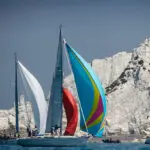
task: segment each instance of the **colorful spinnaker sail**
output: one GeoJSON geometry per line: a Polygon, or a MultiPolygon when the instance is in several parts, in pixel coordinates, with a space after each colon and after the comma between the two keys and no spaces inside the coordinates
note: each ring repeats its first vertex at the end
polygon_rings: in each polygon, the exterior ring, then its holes
{"type": "Polygon", "coordinates": [[[74,135],[75,132],[77,127],[78,121],[78,108],[75,100],[71,93],[67,88],[63,88],[63,104],[65,109],[67,120],[67,127],[66,127],[64,135],[74,135]]]}
{"type": "Polygon", "coordinates": [[[84,131],[86,131],[96,136],[102,136],[102,135],[104,128],[104,122],[106,114],[106,99],[102,85],[99,79],[89,64],[72,48],[65,42],[65,44],[69,58],[73,73],[80,102],[82,111],[83,111],[83,117],[81,111],[80,112],[80,129],[84,131]]]}

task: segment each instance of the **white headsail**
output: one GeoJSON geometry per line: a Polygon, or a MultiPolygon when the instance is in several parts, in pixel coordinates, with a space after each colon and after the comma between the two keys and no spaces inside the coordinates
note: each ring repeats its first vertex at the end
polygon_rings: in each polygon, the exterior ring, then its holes
{"type": "Polygon", "coordinates": [[[39,110],[40,126],[40,134],[46,133],[45,132],[46,125],[47,113],[47,109],[48,109],[46,100],[45,99],[43,90],[40,84],[36,78],[26,69],[20,61],[18,61],[19,67],[21,70],[29,86],[30,87],[35,99],[39,110]]]}
{"type": "Polygon", "coordinates": [[[56,65],[54,74],[52,82],[51,91],[50,100],[49,98],[48,112],[46,128],[46,133],[50,133],[52,127],[57,126],[60,128],[60,135],[62,135],[62,99],[63,95],[62,92],[63,74],[63,52],[62,37],[61,28],[60,26],[59,41],[57,53],[56,65]]]}

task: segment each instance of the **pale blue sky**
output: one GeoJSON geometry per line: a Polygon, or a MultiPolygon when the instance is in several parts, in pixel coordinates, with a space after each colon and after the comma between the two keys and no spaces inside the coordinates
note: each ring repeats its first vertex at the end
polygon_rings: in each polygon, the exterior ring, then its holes
{"type": "MultiPolygon", "coordinates": [[[[60,24],[63,24],[63,34],[66,40],[89,62],[96,58],[102,58],[110,56],[122,50],[130,51],[144,40],[146,36],[150,36],[150,0],[0,0],[0,108],[9,108],[13,105],[14,97],[14,57],[13,53],[17,52],[19,59],[38,79],[42,85],[46,95],[48,93],[51,83],[55,63],[58,39],[58,29],[60,24]]],[[[65,68],[69,68],[66,64],[65,68]]]]}

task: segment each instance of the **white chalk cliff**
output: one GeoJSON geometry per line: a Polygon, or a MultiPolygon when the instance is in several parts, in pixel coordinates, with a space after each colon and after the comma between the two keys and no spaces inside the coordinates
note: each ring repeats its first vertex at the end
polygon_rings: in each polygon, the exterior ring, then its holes
{"type": "MultiPolygon", "coordinates": [[[[19,122],[20,132],[21,136],[26,136],[26,130],[28,125],[30,125],[32,129],[33,127],[34,129],[34,117],[33,115],[31,103],[29,101],[25,101],[23,95],[20,96],[19,111],[19,122]]],[[[8,110],[0,110],[0,135],[3,136],[5,134],[9,136],[14,136],[15,132],[15,109],[14,107],[8,110]]]]}

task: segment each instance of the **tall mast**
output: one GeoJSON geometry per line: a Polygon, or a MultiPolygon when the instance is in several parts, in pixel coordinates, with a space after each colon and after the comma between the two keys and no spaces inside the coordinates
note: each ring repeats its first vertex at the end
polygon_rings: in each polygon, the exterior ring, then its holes
{"type": "Polygon", "coordinates": [[[63,97],[63,51],[62,36],[62,30],[61,32],[62,28],[62,25],[60,25],[60,30],[59,39],[58,52],[60,48],[60,59],[59,57],[60,61],[60,66],[61,80],[61,100],[62,98],[61,105],[61,115],[60,130],[60,135],[62,135],[62,125],[63,111],[62,105],[63,97]]]}
{"type": "Polygon", "coordinates": [[[18,113],[19,115],[18,108],[18,81],[17,77],[18,79],[17,74],[17,55],[15,52],[15,113],[16,117],[15,115],[16,121],[16,135],[19,136],[19,124],[18,113]]]}

